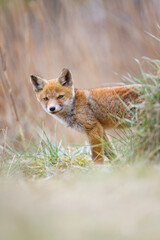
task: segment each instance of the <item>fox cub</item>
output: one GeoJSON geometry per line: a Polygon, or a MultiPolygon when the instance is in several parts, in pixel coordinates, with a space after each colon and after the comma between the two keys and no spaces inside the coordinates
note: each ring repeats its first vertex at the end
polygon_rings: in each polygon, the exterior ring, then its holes
{"type": "Polygon", "coordinates": [[[125,118],[131,119],[131,113],[128,108],[133,103],[137,100],[140,94],[137,86],[130,85],[117,87],[113,87],[99,88],[87,90],[79,90],[74,88],[72,76],[70,71],[65,67],[57,79],[50,80],[46,80],[34,75],[31,75],[31,81],[33,88],[36,93],[37,98],[46,112],[54,117],[55,117],[68,126],[86,134],[90,143],[92,151],[92,158],[95,163],[103,163],[104,159],[104,154],[111,159],[112,157],[112,149],[107,136],[105,133],[105,130],[111,128],[118,128],[122,127],[120,119],[125,118]],[[108,143],[107,147],[104,147],[103,141],[108,143]]]}

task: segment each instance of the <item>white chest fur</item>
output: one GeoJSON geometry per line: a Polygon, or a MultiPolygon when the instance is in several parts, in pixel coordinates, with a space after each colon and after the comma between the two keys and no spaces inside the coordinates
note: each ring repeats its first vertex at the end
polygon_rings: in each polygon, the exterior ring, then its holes
{"type": "Polygon", "coordinates": [[[78,131],[83,132],[84,130],[83,125],[75,119],[75,118],[74,114],[67,114],[63,115],[51,115],[60,122],[68,127],[72,128],[78,131]]]}

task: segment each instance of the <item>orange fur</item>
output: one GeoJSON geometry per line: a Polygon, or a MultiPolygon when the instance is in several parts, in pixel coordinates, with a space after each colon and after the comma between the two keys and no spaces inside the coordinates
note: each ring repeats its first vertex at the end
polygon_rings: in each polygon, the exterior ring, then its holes
{"type": "Polygon", "coordinates": [[[117,116],[119,119],[126,118],[130,119],[132,117],[129,109],[130,105],[135,102],[138,98],[140,94],[139,86],[132,86],[132,85],[117,87],[100,88],[88,90],[80,90],[74,89],[73,84],[71,73],[68,69],[63,69],[61,75],[56,79],[48,81],[32,75],[31,80],[38,99],[45,110],[50,114],[57,117],[57,118],[65,123],[70,127],[74,128],[82,132],[86,133],[92,149],[92,156],[93,160],[97,163],[103,163],[104,159],[103,155],[106,153],[107,157],[111,158],[110,148],[112,144],[108,143],[108,148],[104,149],[102,142],[108,140],[107,136],[105,134],[105,130],[111,128],[118,128],[122,127],[121,121],[117,120],[117,116]]]}

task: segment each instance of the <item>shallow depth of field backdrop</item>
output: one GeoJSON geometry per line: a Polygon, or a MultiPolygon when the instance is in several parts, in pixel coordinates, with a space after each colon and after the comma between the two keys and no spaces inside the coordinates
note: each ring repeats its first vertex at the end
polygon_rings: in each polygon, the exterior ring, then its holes
{"type": "Polygon", "coordinates": [[[0,240],[65,240],[80,240],[84,239],[101,240],[160,240],[160,235],[160,144],[160,110],[160,17],[160,0],[0,0],[0,240]],[[105,159],[105,163],[101,166],[94,165],[91,159],[88,148],[84,147],[86,137],[58,123],[42,109],[36,98],[30,83],[30,74],[37,74],[44,78],[49,79],[57,77],[63,67],[68,67],[72,72],[76,88],[90,88],[102,86],[111,86],[122,83],[121,75],[131,74],[131,80],[134,84],[138,79],[143,85],[144,103],[137,106],[138,121],[133,131],[126,131],[125,137],[119,137],[114,144],[117,156],[112,162],[105,159]],[[134,58],[139,59],[144,70],[137,64],[134,58]],[[82,147],[69,147],[79,143],[82,147]],[[20,138],[22,131],[26,140],[20,138]],[[58,138],[57,145],[55,135],[55,128],[58,138]],[[146,62],[142,56],[149,57],[146,62]],[[152,87],[148,87],[148,83],[152,83],[152,87]],[[43,134],[40,125],[44,129],[43,134]],[[39,138],[37,133],[42,134],[39,138]]]}
{"type": "MultiPolygon", "coordinates": [[[[2,61],[5,61],[8,78],[20,121],[26,139],[36,138],[35,130],[39,132],[39,125],[43,125],[44,129],[49,135],[53,134],[56,126],[58,139],[62,139],[64,144],[83,143],[84,139],[80,134],[63,127],[43,111],[36,98],[31,86],[29,76],[32,74],[37,74],[47,79],[56,78],[63,67],[68,67],[72,72],[76,88],[85,88],[112,85],[121,81],[114,73],[122,74],[131,73],[138,74],[138,68],[134,58],[141,59],[142,56],[155,57],[154,49],[158,49],[146,33],[149,32],[155,35],[159,35],[157,25],[160,19],[160,0],[154,0],[91,0],[0,0],[0,46],[3,57],[0,64],[0,129],[6,129],[8,138],[12,143],[18,139],[19,131],[15,117],[12,104],[9,100],[9,94],[8,87],[5,82],[3,71],[2,61]]],[[[0,142],[3,142],[4,135],[4,131],[0,132],[0,142]]]]}

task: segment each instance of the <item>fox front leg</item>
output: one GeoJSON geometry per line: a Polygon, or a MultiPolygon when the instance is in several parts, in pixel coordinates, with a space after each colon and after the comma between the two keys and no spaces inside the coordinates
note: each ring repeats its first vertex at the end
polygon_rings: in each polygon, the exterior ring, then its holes
{"type": "Polygon", "coordinates": [[[93,128],[87,129],[86,128],[86,133],[88,137],[90,145],[91,145],[92,154],[92,158],[95,163],[98,164],[102,164],[104,161],[104,145],[102,144],[103,134],[103,128],[100,123],[96,123],[96,124],[93,128]]]}

